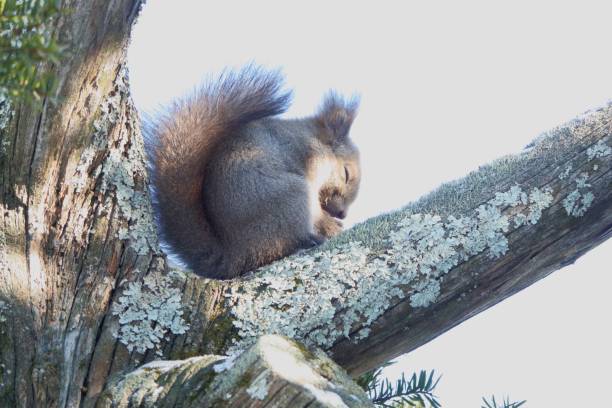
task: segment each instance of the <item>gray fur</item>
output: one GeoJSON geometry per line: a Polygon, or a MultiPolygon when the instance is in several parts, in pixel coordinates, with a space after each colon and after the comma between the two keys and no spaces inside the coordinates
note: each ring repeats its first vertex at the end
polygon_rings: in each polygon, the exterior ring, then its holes
{"type": "Polygon", "coordinates": [[[221,279],[232,278],[287,255],[299,249],[317,244],[341,231],[341,221],[357,193],[360,179],[359,154],[348,137],[348,132],[356,114],[358,102],[354,100],[347,102],[334,93],[328,93],[319,112],[310,118],[288,120],[272,117],[285,111],[290,99],[290,93],[281,91],[283,81],[280,74],[249,66],[240,71],[224,73],[218,81],[204,85],[191,95],[178,101],[164,114],[146,124],[145,129],[155,201],[162,237],[196,274],[221,279]]]}

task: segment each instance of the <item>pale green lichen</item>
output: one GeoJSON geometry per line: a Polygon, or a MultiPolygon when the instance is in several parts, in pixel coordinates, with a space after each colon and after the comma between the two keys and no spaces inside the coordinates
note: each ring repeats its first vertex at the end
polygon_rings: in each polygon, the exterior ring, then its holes
{"type": "Polygon", "coordinates": [[[113,314],[119,316],[119,330],[113,335],[131,351],[135,350],[140,353],[144,353],[149,349],[155,349],[159,355],[162,340],[166,339],[168,334],[184,334],[189,327],[182,317],[183,311],[181,290],[176,286],[171,276],[164,276],[154,272],[144,278],[143,283],[137,282],[130,282],[113,307],[113,314]]]}
{"type": "Polygon", "coordinates": [[[591,147],[587,149],[587,154],[589,161],[597,158],[602,158],[611,154],[612,154],[612,148],[606,144],[604,140],[600,139],[596,144],[591,147]]]}
{"type": "Polygon", "coordinates": [[[307,339],[309,344],[326,344],[339,334],[334,326],[328,323],[336,315],[336,302],[342,302],[349,309],[341,332],[348,336],[350,328],[350,321],[357,317],[350,314],[352,309],[361,310],[360,304],[367,304],[373,302],[375,298],[387,298],[386,293],[377,282],[379,278],[391,272],[384,262],[368,264],[367,259],[370,251],[358,243],[353,243],[338,249],[325,251],[317,255],[316,259],[306,254],[299,254],[265,268],[263,273],[257,278],[244,282],[246,293],[259,293],[260,296],[250,297],[234,293],[231,300],[236,303],[231,312],[235,315],[234,326],[238,329],[240,337],[248,340],[248,344],[241,342],[240,347],[250,344],[262,333],[276,333],[299,339],[307,339]],[[333,276],[329,275],[329,270],[334,270],[333,276]],[[318,281],[321,285],[310,284],[318,281]]]}
{"type": "Polygon", "coordinates": [[[591,186],[588,182],[588,173],[583,173],[575,179],[576,189],[569,193],[567,197],[562,202],[564,208],[567,214],[574,217],[580,217],[584,215],[590,207],[594,199],[594,194],[588,190],[591,186]]]}
{"type": "Polygon", "coordinates": [[[13,112],[11,104],[9,99],[5,96],[0,93],[0,156],[5,155],[10,144],[11,143],[7,133],[3,131],[8,125],[12,117],[13,112]]]}
{"type": "Polygon", "coordinates": [[[410,303],[412,307],[427,307],[435,301],[439,295],[440,291],[440,285],[439,281],[435,280],[430,280],[428,281],[424,281],[419,284],[415,288],[416,292],[410,298],[410,303]]]}
{"type": "MultiPolygon", "coordinates": [[[[588,210],[591,206],[595,197],[592,191],[590,191],[591,184],[588,183],[589,173],[583,172],[574,180],[577,188],[570,192],[562,202],[564,208],[567,214],[574,217],[582,217],[588,210]]],[[[607,137],[599,140],[592,146],[587,149],[587,157],[589,162],[606,157],[612,154],[612,148],[606,144],[607,137]]],[[[596,162],[593,166],[593,171],[597,171],[600,167],[596,162]]]]}
{"type": "Polygon", "coordinates": [[[536,224],[541,217],[542,211],[550,206],[553,200],[552,192],[551,188],[545,188],[543,191],[537,188],[533,188],[529,195],[529,213],[527,216],[527,221],[532,224],[536,224]]]}
{"type": "Polygon", "coordinates": [[[4,130],[8,124],[12,116],[13,110],[9,98],[4,95],[0,93],[0,130],[4,130]]]}
{"type": "MultiPolygon", "coordinates": [[[[135,179],[146,179],[145,159],[144,148],[141,137],[134,136],[129,139],[129,145],[111,149],[104,167],[104,175],[102,183],[102,189],[113,187],[116,193],[117,202],[122,213],[129,221],[127,227],[119,231],[119,238],[123,240],[129,240],[130,244],[138,254],[145,254],[151,251],[159,252],[152,208],[148,197],[147,190],[135,190],[135,179]]],[[[116,82],[117,90],[115,96],[109,96],[110,101],[105,105],[111,107],[117,107],[123,97],[130,94],[127,76],[127,69],[123,66],[116,82]]],[[[116,121],[116,113],[112,113],[115,109],[110,108],[109,113],[110,122],[116,121]]],[[[138,129],[137,123],[131,123],[131,129],[138,129]]]]}
{"type": "Polygon", "coordinates": [[[0,323],[6,322],[7,320],[7,314],[9,310],[9,304],[4,301],[0,300],[0,323]]]}
{"type": "Polygon", "coordinates": [[[594,199],[594,196],[592,192],[581,193],[579,190],[573,190],[562,202],[567,214],[571,216],[578,217],[583,216],[591,205],[594,199]]]}
{"type": "Polygon", "coordinates": [[[409,296],[411,307],[426,307],[435,302],[440,292],[440,278],[455,266],[475,255],[486,252],[490,258],[500,257],[508,251],[507,233],[511,230],[511,219],[515,217],[515,226],[538,223],[544,209],[553,202],[551,191],[534,188],[528,193],[514,185],[508,191],[496,194],[494,198],[476,208],[471,216],[449,217],[444,221],[440,216],[429,214],[413,214],[408,211],[387,236],[388,249],[378,254],[361,242],[352,242],[321,251],[314,256],[307,253],[298,254],[261,269],[254,278],[246,281],[241,288],[228,295],[233,306],[234,323],[240,337],[233,349],[242,348],[250,344],[262,333],[282,334],[310,345],[329,347],[341,336],[358,340],[369,335],[368,326],[388,309],[394,300],[409,296]],[[357,326],[361,326],[356,334],[351,333],[357,326]],[[506,209],[512,209],[512,214],[504,214],[506,209]],[[524,222],[516,222],[519,215],[524,222]]]}
{"type": "Polygon", "coordinates": [[[580,189],[587,189],[591,187],[591,184],[587,183],[589,177],[589,173],[583,173],[575,179],[576,187],[580,189]]]}
{"type": "Polygon", "coordinates": [[[515,206],[520,204],[527,205],[529,201],[527,193],[523,192],[521,188],[517,185],[513,185],[508,191],[502,193],[498,192],[495,194],[495,198],[489,201],[489,204],[496,206],[515,206]]]}
{"type": "Polygon", "coordinates": [[[565,180],[569,175],[573,167],[571,163],[570,162],[558,176],[559,180],[565,180]]]}
{"type": "Polygon", "coordinates": [[[253,382],[252,382],[250,387],[246,389],[247,394],[254,399],[263,400],[267,397],[269,388],[269,378],[268,378],[270,374],[268,370],[265,370],[257,376],[253,382]]]}
{"type": "Polygon", "coordinates": [[[135,134],[128,138],[124,137],[115,144],[109,147],[109,130],[120,119],[122,101],[127,99],[130,109],[134,109],[129,98],[128,72],[124,64],[120,69],[114,84],[114,89],[104,100],[100,106],[100,115],[93,123],[94,132],[93,141],[83,152],[73,178],[72,182],[77,192],[81,190],[89,180],[102,174],[101,192],[114,191],[118,206],[122,215],[127,221],[125,225],[119,229],[118,235],[121,240],[126,240],[136,253],[142,255],[152,252],[159,253],[159,248],[152,209],[146,188],[136,185],[137,180],[146,180],[146,175],[144,147],[141,136],[136,131],[139,127],[132,116],[126,119],[131,121],[129,128],[134,130],[135,134]],[[87,174],[95,158],[101,152],[105,153],[105,159],[101,165],[94,169],[92,175],[87,174]]]}

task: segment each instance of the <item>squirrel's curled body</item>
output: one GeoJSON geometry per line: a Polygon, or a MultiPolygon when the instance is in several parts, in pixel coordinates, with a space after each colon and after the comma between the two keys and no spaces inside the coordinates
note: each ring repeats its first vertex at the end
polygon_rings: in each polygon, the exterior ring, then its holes
{"type": "Polygon", "coordinates": [[[300,248],[310,247],[341,231],[341,221],[357,193],[360,179],[359,154],[347,135],[357,110],[357,101],[345,102],[332,92],[327,96],[319,112],[311,118],[286,120],[272,117],[287,110],[291,94],[281,92],[282,79],[277,72],[269,72],[250,66],[240,71],[226,73],[218,81],[202,87],[188,97],[178,101],[164,114],[146,124],[145,129],[156,209],[162,236],[183,261],[198,274],[213,278],[228,279],[287,255],[300,248]]]}

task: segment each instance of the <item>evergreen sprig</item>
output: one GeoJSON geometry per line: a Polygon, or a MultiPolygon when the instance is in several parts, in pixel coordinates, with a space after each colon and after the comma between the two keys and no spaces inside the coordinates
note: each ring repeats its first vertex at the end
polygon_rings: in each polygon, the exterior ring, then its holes
{"type": "Polygon", "coordinates": [[[501,401],[501,405],[498,405],[495,399],[495,396],[492,395],[489,401],[484,397],[482,398],[485,405],[482,405],[481,408],[518,408],[527,402],[525,400],[518,402],[510,402],[509,396],[501,401]]]}
{"type": "Polygon", "coordinates": [[[369,372],[360,377],[357,382],[368,394],[369,398],[376,406],[387,408],[414,407],[427,407],[440,408],[441,405],[433,392],[441,377],[435,378],[435,369],[430,372],[423,370],[418,373],[413,373],[408,379],[403,372],[401,376],[394,384],[386,378],[382,377],[382,369],[390,364],[388,363],[380,368],[369,372]]]}

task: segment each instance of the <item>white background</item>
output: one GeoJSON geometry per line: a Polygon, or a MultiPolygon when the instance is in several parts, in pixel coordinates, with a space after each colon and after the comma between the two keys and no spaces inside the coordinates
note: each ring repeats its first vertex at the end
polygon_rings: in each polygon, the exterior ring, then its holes
{"type": "MultiPolygon", "coordinates": [[[[450,2],[269,1],[245,2],[160,1],[148,1],[136,26],[129,55],[132,90],[138,109],[149,111],[196,86],[207,75],[254,61],[270,68],[281,67],[295,93],[294,104],[286,116],[304,116],[313,113],[326,89],[333,88],[348,95],[356,92],[362,96],[361,110],[351,133],[362,152],[364,174],[360,196],[349,212],[349,224],[406,204],[448,180],[458,178],[501,155],[517,152],[538,134],[612,98],[612,7],[603,2],[527,2],[465,1],[450,2]]],[[[612,242],[608,242],[568,267],[454,329],[405,357],[385,372],[392,377],[400,370],[435,369],[444,375],[436,391],[445,407],[480,407],[480,396],[493,394],[528,400],[526,407],[590,407],[607,405],[612,365],[611,303],[612,242]]]]}

